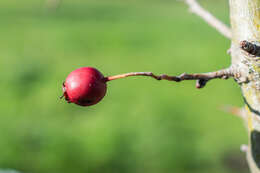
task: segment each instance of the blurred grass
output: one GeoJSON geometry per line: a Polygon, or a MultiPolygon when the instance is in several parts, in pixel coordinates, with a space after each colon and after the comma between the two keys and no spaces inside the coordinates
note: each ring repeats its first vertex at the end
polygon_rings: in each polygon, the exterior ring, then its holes
{"type": "MultiPolygon", "coordinates": [[[[0,167],[15,169],[30,173],[69,173],[73,172],[84,173],[138,173],[145,172],[156,173],[160,172],[167,173],[175,172],[184,173],[214,173],[247,172],[246,168],[237,170],[229,168],[223,158],[232,150],[243,159],[243,154],[239,154],[240,144],[247,142],[247,136],[243,126],[239,119],[219,110],[222,105],[243,105],[239,88],[232,80],[224,81],[211,81],[204,90],[196,90],[192,81],[181,84],[142,78],[127,78],[109,83],[108,93],[102,102],[95,106],[82,108],[58,99],[62,93],[61,86],[68,73],[76,68],[84,66],[95,66],[106,75],[110,75],[133,71],[151,71],[156,73],[179,74],[183,72],[201,72],[212,71],[229,65],[230,57],[225,53],[231,43],[196,16],[189,13],[186,6],[182,2],[166,0],[135,0],[127,1],[83,0],[63,1],[58,11],[49,11],[44,8],[44,1],[12,1],[2,0],[0,4],[0,70],[1,107],[0,126],[0,167]]],[[[224,0],[215,1],[206,0],[201,3],[228,24],[228,3],[224,0]]]]}

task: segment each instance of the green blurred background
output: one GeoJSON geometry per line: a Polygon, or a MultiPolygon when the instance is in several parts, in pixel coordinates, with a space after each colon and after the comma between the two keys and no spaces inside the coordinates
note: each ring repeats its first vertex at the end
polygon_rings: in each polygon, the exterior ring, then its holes
{"type": "MultiPolygon", "coordinates": [[[[194,81],[186,81],[180,84],[166,81],[156,81],[150,78],[135,77],[109,82],[107,95],[100,103],[92,107],[80,107],[58,99],[62,92],[62,83],[71,71],[82,66],[93,66],[104,72],[105,76],[134,71],[151,71],[155,73],[179,74],[183,72],[207,72],[230,66],[230,57],[225,53],[231,42],[219,34],[198,17],[189,13],[186,5],[182,1],[165,0],[63,0],[57,9],[47,9],[45,0],[0,0],[0,88],[1,92],[0,111],[0,168],[10,168],[19,170],[25,173],[154,173],[233,173],[248,172],[245,161],[244,154],[239,151],[240,144],[247,143],[247,134],[241,121],[237,118],[220,110],[223,105],[243,106],[240,90],[233,80],[224,81],[218,80],[209,82],[206,88],[197,91],[194,81]]],[[[228,2],[224,0],[202,0],[202,5],[226,23],[228,23],[228,2]]]]}

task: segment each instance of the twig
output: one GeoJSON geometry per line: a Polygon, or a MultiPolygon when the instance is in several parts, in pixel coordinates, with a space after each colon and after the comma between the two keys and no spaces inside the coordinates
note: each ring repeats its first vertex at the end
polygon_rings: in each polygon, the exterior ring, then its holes
{"type": "Polygon", "coordinates": [[[209,12],[200,6],[200,4],[195,0],[185,0],[185,3],[190,7],[190,11],[201,17],[203,19],[210,25],[218,31],[227,38],[231,39],[232,35],[231,33],[231,29],[218,19],[209,12]]]}
{"type": "Polygon", "coordinates": [[[109,81],[113,80],[127,77],[132,76],[146,76],[151,77],[157,80],[166,80],[171,81],[180,82],[184,80],[196,80],[196,87],[199,88],[203,88],[209,80],[219,78],[224,79],[228,79],[229,77],[233,77],[237,75],[237,74],[234,73],[233,68],[226,68],[228,69],[223,69],[218,71],[205,73],[198,73],[190,74],[184,73],[178,76],[171,76],[164,74],[160,75],[156,75],[151,72],[131,72],[129,73],[112,76],[107,77],[106,76],[105,81],[109,81]]]}

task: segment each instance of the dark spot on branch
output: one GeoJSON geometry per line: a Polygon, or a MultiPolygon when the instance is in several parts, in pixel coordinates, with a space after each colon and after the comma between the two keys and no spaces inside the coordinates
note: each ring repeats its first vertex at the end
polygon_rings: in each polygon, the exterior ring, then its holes
{"type": "Polygon", "coordinates": [[[252,156],[258,168],[260,168],[260,132],[259,132],[255,130],[254,129],[251,133],[250,140],[251,140],[251,144],[252,156]]]}
{"type": "Polygon", "coordinates": [[[240,48],[245,51],[251,55],[256,56],[260,56],[260,46],[256,45],[255,43],[244,40],[240,42],[240,48]]]}

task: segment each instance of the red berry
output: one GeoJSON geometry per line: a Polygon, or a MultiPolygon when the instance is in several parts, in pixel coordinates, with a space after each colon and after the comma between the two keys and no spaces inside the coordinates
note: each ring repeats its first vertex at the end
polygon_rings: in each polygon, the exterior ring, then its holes
{"type": "Polygon", "coordinates": [[[82,67],[71,72],[66,79],[66,80],[63,84],[63,94],[66,100],[70,103],[70,102],[83,106],[88,106],[96,104],[105,96],[107,87],[106,85],[106,81],[104,77],[101,72],[100,73],[97,69],[90,67],[82,67]]]}

